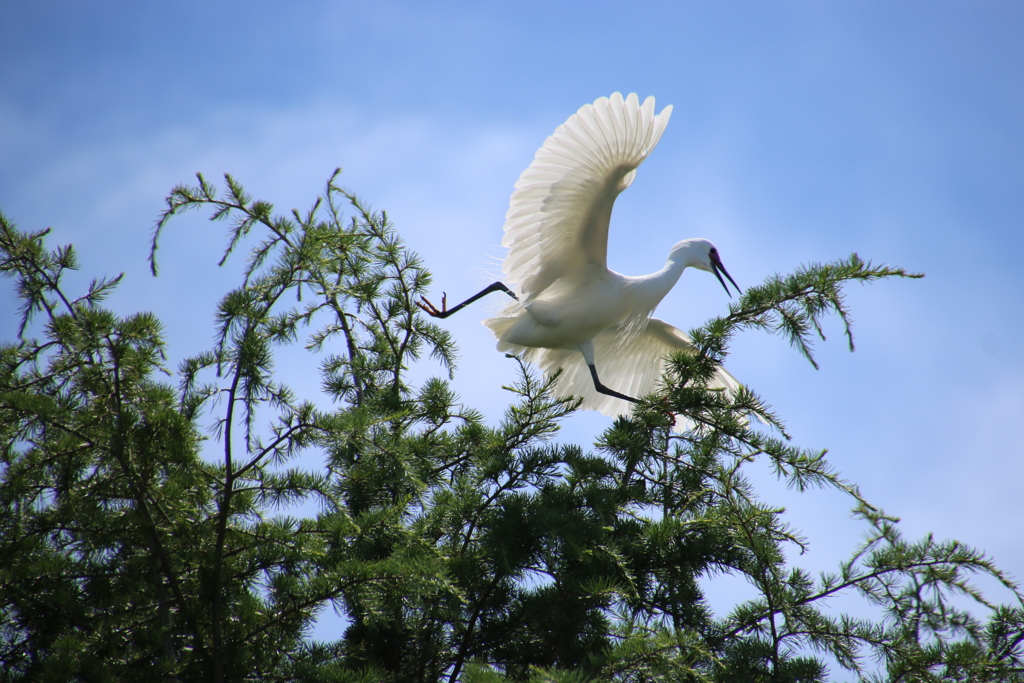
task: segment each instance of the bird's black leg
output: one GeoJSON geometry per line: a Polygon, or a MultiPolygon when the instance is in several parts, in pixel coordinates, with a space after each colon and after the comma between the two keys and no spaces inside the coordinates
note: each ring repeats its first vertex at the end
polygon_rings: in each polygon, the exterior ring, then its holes
{"type": "Polygon", "coordinates": [[[588,366],[590,370],[596,391],[600,393],[635,403],[639,403],[638,399],[622,394],[607,387],[600,382],[595,365],[590,363],[588,366]]]}
{"type": "Polygon", "coordinates": [[[420,308],[433,317],[442,318],[446,318],[469,304],[486,295],[496,291],[503,291],[514,299],[518,300],[517,296],[505,285],[499,281],[493,283],[481,291],[459,304],[448,310],[446,304],[446,294],[443,293],[442,304],[441,310],[437,308],[423,296],[416,303],[420,308]]]}

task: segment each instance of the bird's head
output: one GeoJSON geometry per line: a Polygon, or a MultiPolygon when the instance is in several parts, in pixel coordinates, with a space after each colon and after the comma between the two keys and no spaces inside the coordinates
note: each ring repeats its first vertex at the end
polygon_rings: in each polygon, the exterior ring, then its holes
{"type": "Polygon", "coordinates": [[[678,243],[672,248],[672,255],[681,257],[685,267],[691,266],[714,274],[722,285],[728,295],[733,296],[722,276],[723,274],[736,289],[737,294],[741,292],[740,288],[726,270],[722,262],[717,248],[711,241],[701,238],[691,238],[678,243]]]}

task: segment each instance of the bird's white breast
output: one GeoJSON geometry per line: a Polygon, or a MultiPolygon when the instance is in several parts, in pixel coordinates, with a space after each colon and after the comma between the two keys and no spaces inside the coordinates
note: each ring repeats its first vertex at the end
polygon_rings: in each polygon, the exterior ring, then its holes
{"type": "Polygon", "coordinates": [[[607,277],[591,279],[585,283],[572,283],[562,282],[546,291],[543,295],[525,305],[515,322],[509,326],[501,336],[502,341],[521,346],[574,349],[582,342],[591,339],[599,333],[622,322],[630,312],[622,276],[609,272],[607,277]]]}

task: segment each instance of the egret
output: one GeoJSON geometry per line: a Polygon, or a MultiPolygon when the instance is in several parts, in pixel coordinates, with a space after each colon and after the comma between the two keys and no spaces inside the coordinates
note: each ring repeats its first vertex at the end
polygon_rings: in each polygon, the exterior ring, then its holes
{"type": "MultiPolygon", "coordinates": [[[[615,94],[583,106],[548,138],[515,184],[504,226],[502,245],[509,250],[501,268],[511,288],[499,280],[450,310],[444,297],[440,310],[424,297],[418,305],[433,317],[444,318],[491,292],[503,291],[513,299],[500,315],[482,321],[498,338],[497,350],[518,355],[550,375],[561,367],[564,373],[554,388],[556,395],[582,397],[581,406],[613,417],[628,412],[639,397],[655,391],[671,351],[695,349],[687,334],[650,315],[689,266],[715,274],[728,295],[732,295],[722,275],[740,291],[723,265],[717,249],[708,239],[686,239],[672,246],[664,267],[648,276],[628,277],[607,267],[608,230],[615,197],[633,182],[638,167],[656,146],[672,112],[671,104],[655,115],[653,96],[639,104],[636,94],[615,94]]],[[[735,391],[740,384],[722,368],[708,386],[735,391]]]]}

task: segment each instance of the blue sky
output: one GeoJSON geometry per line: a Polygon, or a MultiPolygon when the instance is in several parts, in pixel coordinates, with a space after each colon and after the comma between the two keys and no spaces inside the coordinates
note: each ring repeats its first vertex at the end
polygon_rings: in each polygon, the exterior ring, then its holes
{"type": "MultiPolygon", "coordinates": [[[[127,280],[110,304],[122,313],[154,309],[166,323],[175,362],[210,343],[214,302],[236,279],[239,264],[217,269],[225,232],[195,216],[171,224],[162,244],[160,278],[151,278],[145,265],[151,228],[171,187],[200,171],[213,180],[230,171],[253,193],[285,211],[308,206],[336,165],[345,168],[342,182],[391,218],[452,298],[473,292],[499,271],[501,227],[514,181],[547,135],[581,105],[618,90],[675,105],[672,120],[655,152],[617,203],[609,251],[610,267],[630,275],[655,271],[675,241],[699,235],[715,241],[730,272],[743,287],[804,263],[834,260],[850,254],[927,273],[925,280],[887,282],[850,289],[858,351],[849,355],[834,323],[815,370],[777,338],[752,333],[736,341],[727,367],[781,413],[798,445],[829,448],[832,462],[875,503],[903,519],[906,535],[956,538],[989,551],[1001,566],[1024,580],[1024,450],[1018,437],[1024,417],[1020,256],[1024,248],[1024,5],[1014,2],[784,2],[546,3],[254,2],[37,2],[0,4],[0,208],[24,229],[54,228],[52,244],[74,242],[80,251],[83,284],[96,275],[125,271],[127,280]]],[[[848,502],[829,492],[795,495],[754,469],[766,499],[784,504],[813,547],[797,562],[812,569],[830,569],[859,540],[860,528],[847,519],[848,502]]],[[[510,398],[498,388],[515,375],[479,321],[490,309],[481,303],[448,321],[463,354],[453,386],[466,401],[497,419],[510,398]]],[[[714,278],[689,270],[658,310],[658,316],[686,330],[725,310],[728,300],[714,278]]],[[[589,444],[609,420],[592,412],[571,418],[561,438],[589,444]]],[[[0,334],[9,339],[15,328],[12,289],[6,284],[0,297],[0,334]]],[[[725,579],[711,590],[723,606],[743,589],[725,579]]],[[[316,392],[316,376],[292,370],[299,390],[316,392]]]]}

